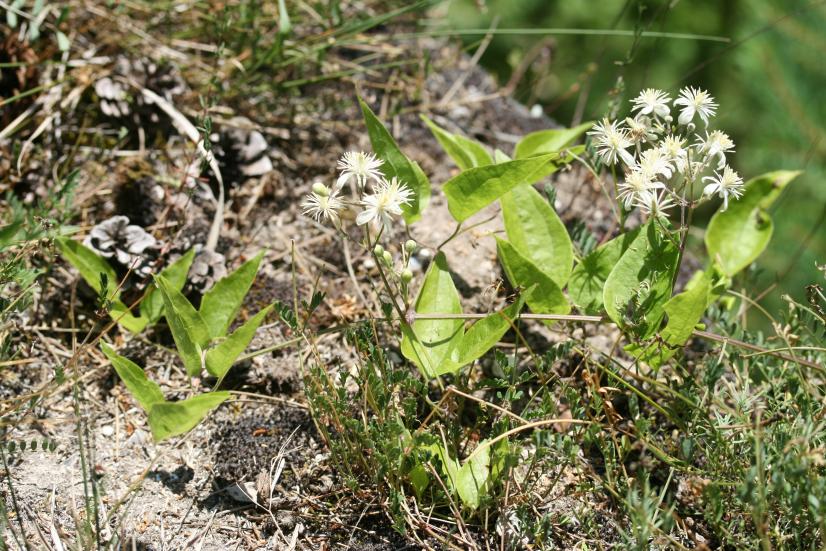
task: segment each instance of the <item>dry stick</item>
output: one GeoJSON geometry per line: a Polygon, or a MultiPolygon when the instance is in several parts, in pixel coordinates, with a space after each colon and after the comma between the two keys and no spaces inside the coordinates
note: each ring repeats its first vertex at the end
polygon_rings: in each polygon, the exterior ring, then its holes
{"type": "Polygon", "coordinates": [[[482,399],[463,392],[459,390],[454,386],[450,385],[446,390],[446,395],[452,393],[477,402],[487,407],[490,407],[525,424],[529,423],[527,420],[515,413],[482,399]]]}
{"type": "Polygon", "coordinates": [[[169,117],[176,128],[193,142],[202,158],[206,160],[216,179],[218,186],[218,196],[215,200],[216,208],[205,245],[205,250],[214,251],[217,245],[223,223],[225,205],[224,184],[220,168],[213,154],[205,149],[203,140],[197,128],[178,110],[167,100],[152,91],[141,86],[132,80],[128,83],[139,90],[148,101],[155,104],[169,117]]]}
{"type": "Polygon", "coordinates": [[[533,422],[516,427],[501,434],[492,439],[482,442],[465,460],[470,461],[479,451],[487,447],[491,447],[498,442],[514,434],[535,428],[561,423],[587,425],[593,425],[595,422],[587,420],[564,418],[552,418],[533,422]]]}
{"type": "MultiPolygon", "coordinates": [[[[440,101],[440,106],[443,107],[447,106],[455,95],[462,87],[472,71],[478,64],[482,56],[489,46],[494,37],[494,33],[489,31],[481,42],[479,46],[470,61],[468,69],[456,80],[440,101]]],[[[499,18],[497,14],[494,18],[491,24],[491,31],[492,31],[498,26],[499,18]]]]}

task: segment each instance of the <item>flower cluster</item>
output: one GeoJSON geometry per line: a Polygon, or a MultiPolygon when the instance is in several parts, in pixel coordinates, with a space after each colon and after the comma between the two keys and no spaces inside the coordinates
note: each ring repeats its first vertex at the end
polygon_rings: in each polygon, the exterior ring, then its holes
{"type": "Polygon", "coordinates": [[[338,162],[339,176],[332,189],[319,182],[313,184],[311,192],[302,204],[304,214],[319,221],[323,220],[331,222],[336,228],[340,227],[342,213],[348,210],[359,211],[355,218],[357,225],[364,225],[373,222],[388,230],[391,227],[395,218],[402,214],[402,206],[410,204],[413,197],[413,191],[394,177],[387,181],[380,171],[383,161],[371,153],[355,152],[346,152],[338,162]],[[350,185],[354,199],[349,201],[340,196],[345,185],[350,185]]]}
{"type": "Polygon", "coordinates": [[[734,151],[734,143],[727,134],[718,130],[708,131],[709,120],[716,114],[717,104],[705,90],[685,87],[673,101],[665,91],[647,88],[631,101],[633,116],[621,121],[602,120],[589,132],[599,160],[609,166],[619,165],[624,170],[624,178],[617,186],[617,199],[626,210],[637,207],[647,214],[657,216],[663,215],[679,201],[682,205],[696,183],[703,182],[703,195],[710,196],[716,194],[723,200],[725,211],[730,197],[736,199],[742,195],[743,182],[739,175],[728,166],[726,155],[734,151]],[[697,132],[696,119],[703,123],[703,135],[697,132]],[[680,111],[675,122],[672,111],[680,111]]]}

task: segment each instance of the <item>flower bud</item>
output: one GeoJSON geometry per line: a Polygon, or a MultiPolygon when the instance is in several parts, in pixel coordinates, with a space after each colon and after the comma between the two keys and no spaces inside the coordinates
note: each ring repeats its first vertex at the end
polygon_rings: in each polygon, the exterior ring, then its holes
{"type": "Polygon", "coordinates": [[[391,266],[393,262],[392,254],[388,251],[384,251],[383,255],[383,259],[386,264],[386,265],[391,266]]]}
{"type": "Polygon", "coordinates": [[[319,196],[324,197],[329,197],[330,191],[327,186],[320,182],[315,182],[312,186],[312,192],[319,196]]]}
{"type": "Polygon", "coordinates": [[[412,240],[407,240],[404,245],[405,250],[408,254],[412,254],[417,248],[417,244],[414,240],[410,239],[412,240]]]}
{"type": "Polygon", "coordinates": [[[401,281],[405,284],[409,284],[412,280],[413,278],[413,274],[411,270],[406,268],[401,272],[400,277],[401,281]]]}
{"type": "Polygon", "coordinates": [[[381,258],[385,252],[383,247],[378,244],[374,246],[373,252],[375,256],[381,258]]]}

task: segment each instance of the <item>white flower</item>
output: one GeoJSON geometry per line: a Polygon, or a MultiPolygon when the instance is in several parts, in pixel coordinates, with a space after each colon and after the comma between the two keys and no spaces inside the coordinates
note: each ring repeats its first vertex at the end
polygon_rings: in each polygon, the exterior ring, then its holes
{"type": "Polygon", "coordinates": [[[734,143],[727,134],[719,130],[715,130],[710,133],[706,132],[706,137],[704,141],[699,135],[698,137],[700,141],[697,146],[699,150],[706,153],[709,159],[716,157],[718,158],[717,170],[721,170],[726,164],[726,158],[725,154],[728,152],[733,152],[734,143]]]}
{"type": "Polygon", "coordinates": [[[626,149],[633,145],[626,131],[620,127],[619,123],[610,121],[606,118],[600,123],[595,126],[593,130],[588,132],[589,135],[593,136],[599,157],[606,165],[613,165],[617,163],[618,159],[622,159],[625,164],[630,166],[634,164],[633,156],[626,149]]]}
{"type": "Polygon", "coordinates": [[[383,165],[383,161],[371,153],[350,151],[345,153],[338,162],[337,166],[341,173],[335,185],[335,189],[341,189],[345,183],[349,182],[351,178],[355,178],[359,189],[363,190],[368,180],[372,180],[379,183],[383,177],[379,169],[383,165]]]}
{"type": "Polygon", "coordinates": [[[686,140],[677,136],[671,135],[667,135],[660,143],[659,148],[667,159],[674,165],[678,173],[684,174],[688,165],[688,152],[685,145],[686,140]]]}
{"type": "Polygon", "coordinates": [[[682,104],[683,108],[678,119],[678,124],[685,125],[691,122],[696,114],[698,114],[707,127],[709,117],[714,116],[717,105],[714,101],[713,97],[705,91],[698,88],[686,87],[681,90],[680,95],[674,102],[674,106],[682,104]]]}
{"type": "Polygon", "coordinates": [[[393,216],[398,216],[402,214],[401,206],[410,204],[413,194],[412,190],[402,184],[394,177],[391,181],[381,180],[374,187],[374,192],[363,197],[362,204],[366,209],[358,214],[356,221],[358,225],[366,224],[377,219],[387,230],[392,226],[393,216]]]}
{"type": "Polygon", "coordinates": [[[639,195],[635,204],[644,213],[651,216],[666,217],[667,215],[666,211],[676,205],[666,189],[659,193],[653,192],[649,192],[639,195]]]}
{"type": "Polygon", "coordinates": [[[660,117],[664,118],[668,116],[670,112],[668,104],[671,100],[670,96],[658,89],[649,88],[642,91],[637,98],[632,100],[633,106],[632,111],[639,110],[638,116],[652,114],[656,117],[660,117]]]}
{"type": "Polygon", "coordinates": [[[644,151],[640,156],[639,161],[634,169],[644,173],[648,179],[654,180],[660,175],[670,179],[673,174],[673,168],[666,154],[660,148],[654,148],[644,151]]]}
{"type": "Polygon", "coordinates": [[[726,210],[728,205],[728,199],[730,195],[736,199],[742,195],[743,179],[727,165],[723,168],[722,173],[716,171],[714,176],[707,176],[702,179],[710,182],[703,190],[704,195],[711,195],[717,192],[723,200],[724,205],[722,210],[726,210]]]}
{"type": "Polygon", "coordinates": [[[304,202],[301,205],[304,214],[313,218],[318,221],[323,219],[331,221],[337,228],[340,224],[339,211],[343,209],[345,205],[342,200],[337,197],[338,190],[335,189],[331,191],[321,184],[317,183],[313,185],[313,192],[307,195],[304,202]]]}
{"type": "Polygon", "coordinates": [[[657,138],[655,129],[649,125],[649,121],[648,117],[641,117],[636,119],[628,117],[624,120],[628,127],[628,135],[630,140],[635,143],[651,141],[655,140],[657,138]]]}
{"type": "Polygon", "coordinates": [[[623,203],[626,210],[630,209],[641,197],[650,195],[654,190],[665,187],[662,183],[657,181],[651,180],[648,175],[638,170],[633,170],[625,174],[624,182],[618,185],[618,194],[617,199],[623,203]]]}

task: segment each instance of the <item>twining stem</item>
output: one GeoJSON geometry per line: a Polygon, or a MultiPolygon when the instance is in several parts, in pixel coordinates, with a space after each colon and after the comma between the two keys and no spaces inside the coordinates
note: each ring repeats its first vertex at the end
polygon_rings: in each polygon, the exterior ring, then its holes
{"type": "MultiPolygon", "coordinates": [[[[826,368],[814,362],[794,357],[777,350],[769,349],[733,338],[695,329],[691,334],[696,337],[731,345],[763,354],[772,355],[781,359],[815,369],[826,373],[826,368]]],[[[525,313],[519,316],[523,319],[568,322],[599,323],[606,323],[609,321],[600,316],[573,315],[535,314],[525,313]]],[[[489,314],[437,314],[417,314],[415,319],[484,319],[489,314]]]]}

